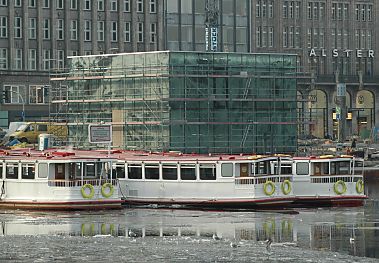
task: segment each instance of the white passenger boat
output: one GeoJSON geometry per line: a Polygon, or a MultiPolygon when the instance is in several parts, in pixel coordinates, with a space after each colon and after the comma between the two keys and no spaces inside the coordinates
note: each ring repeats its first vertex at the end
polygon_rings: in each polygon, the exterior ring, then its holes
{"type": "Polygon", "coordinates": [[[345,155],[340,156],[328,155],[323,156],[297,157],[293,157],[293,169],[294,173],[293,180],[293,190],[296,197],[295,205],[302,206],[359,206],[363,205],[364,201],[367,197],[364,190],[364,180],[363,176],[364,164],[363,159],[345,155]]]}
{"type": "Polygon", "coordinates": [[[132,151],[127,151],[120,154],[118,158],[118,162],[114,165],[115,173],[120,181],[121,191],[120,191],[126,204],[137,205],[155,204],[160,205],[179,205],[201,207],[238,208],[252,208],[283,207],[292,203],[294,199],[292,183],[292,165],[285,164],[284,160],[290,160],[289,156],[269,156],[217,155],[182,154],[177,152],[163,153],[151,153],[132,151]]]}
{"type": "Polygon", "coordinates": [[[55,151],[45,152],[39,152],[28,149],[22,149],[20,150],[0,151],[0,207],[5,208],[48,209],[66,210],[77,209],[94,209],[121,208],[121,201],[118,190],[119,188],[117,179],[112,178],[111,165],[116,160],[105,155],[95,155],[89,152],[78,155],[74,152],[59,152],[55,151]]]}

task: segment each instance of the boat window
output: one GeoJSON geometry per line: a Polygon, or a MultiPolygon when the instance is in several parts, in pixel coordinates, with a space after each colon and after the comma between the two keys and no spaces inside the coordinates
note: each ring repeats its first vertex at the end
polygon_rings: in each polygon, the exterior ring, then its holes
{"type": "Polygon", "coordinates": [[[38,177],[41,178],[47,178],[48,176],[48,164],[46,163],[40,163],[38,166],[38,177]]]}
{"type": "Polygon", "coordinates": [[[18,163],[6,163],[6,178],[9,179],[18,179],[18,163]]]}
{"type": "Polygon", "coordinates": [[[124,163],[119,163],[114,165],[113,166],[113,176],[116,178],[125,178],[125,167],[124,163]]]}
{"type": "MultiPolygon", "coordinates": [[[[55,166],[55,179],[58,180],[65,180],[65,164],[63,163],[56,163],[55,166]]],[[[69,178],[72,179],[74,178],[69,178]]]]}
{"type": "Polygon", "coordinates": [[[85,169],[84,176],[87,177],[94,177],[96,176],[95,171],[96,170],[95,167],[95,163],[85,163],[85,169]]]}
{"type": "Polygon", "coordinates": [[[293,165],[289,164],[282,163],[281,166],[281,174],[284,175],[292,175],[292,166],[293,165]]]}
{"type": "Polygon", "coordinates": [[[350,161],[341,161],[339,162],[331,162],[331,174],[336,175],[345,175],[350,174],[350,161]]]}
{"type": "Polygon", "coordinates": [[[308,175],[309,173],[309,166],[307,162],[300,162],[296,164],[296,174],[299,175],[308,175]]]}
{"type": "Polygon", "coordinates": [[[233,177],[233,164],[231,163],[224,163],[222,164],[221,165],[221,176],[224,177],[233,177]]]}
{"type": "Polygon", "coordinates": [[[145,179],[156,180],[160,179],[159,178],[159,164],[145,164],[145,179]]]}
{"type": "Polygon", "coordinates": [[[255,175],[267,175],[268,173],[268,162],[259,162],[255,163],[255,175]]]}
{"type": "Polygon", "coordinates": [[[128,178],[131,179],[142,179],[142,168],[141,164],[128,164],[128,178]]]}
{"type": "Polygon", "coordinates": [[[196,168],[195,164],[181,164],[180,168],[181,180],[196,180],[196,168]]]}
{"type": "Polygon", "coordinates": [[[200,164],[200,179],[203,180],[216,180],[216,169],[215,165],[211,164],[200,164]]]}
{"type": "Polygon", "coordinates": [[[0,162],[0,179],[4,178],[3,177],[3,164],[4,163],[0,162]]]}
{"type": "Polygon", "coordinates": [[[22,179],[35,179],[35,165],[34,163],[28,164],[23,163],[22,166],[22,179]]]}
{"type": "Polygon", "coordinates": [[[81,163],[69,163],[69,174],[70,172],[69,177],[72,178],[81,178],[81,171],[82,167],[81,163]]]}
{"type": "Polygon", "coordinates": [[[322,174],[325,175],[329,175],[329,162],[325,162],[327,163],[322,163],[322,174]]]}
{"type": "Polygon", "coordinates": [[[162,167],[162,178],[165,180],[177,180],[178,176],[177,175],[177,165],[175,164],[163,164],[162,167]]]}

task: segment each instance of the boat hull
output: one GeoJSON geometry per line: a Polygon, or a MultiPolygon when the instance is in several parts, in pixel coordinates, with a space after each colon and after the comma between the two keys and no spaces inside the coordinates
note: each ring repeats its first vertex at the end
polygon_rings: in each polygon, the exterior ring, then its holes
{"type": "Polygon", "coordinates": [[[367,198],[367,196],[358,195],[360,196],[328,196],[322,197],[324,196],[312,197],[297,197],[297,199],[293,202],[293,206],[296,207],[354,207],[363,206],[365,201],[367,198]]]}
{"type": "Polygon", "coordinates": [[[122,209],[122,200],[107,200],[85,201],[30,201],[14,200],[16,201],[8,200],[2,200],[0,203],[0,208],[9,209],[17,209],[40,210],[92,210],[115,209],[122,209]]]}
{"type": "Polygon", "coordinates": [[[281,209],[286,207],[290,207],[294,200],[293,198],[286,198],[264,199],[244,199],[222,200],[209,200],[180,199],[176,200],[170,199],[156,199],[140,198],[136,199],[131,198],[127,198],[124,200],[124,204],[130,206],[156,205],[166,207],[174,206],[195,207],[199,208],[238,209],[263,209],[268,208],[270,209],[277,208],[281,209]]]}

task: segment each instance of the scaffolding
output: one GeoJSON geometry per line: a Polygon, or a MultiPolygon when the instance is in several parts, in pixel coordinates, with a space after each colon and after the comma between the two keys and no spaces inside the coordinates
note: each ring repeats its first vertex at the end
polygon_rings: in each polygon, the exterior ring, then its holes
{"type": "Polygon", "coordinates": [[[83,56],[70,58],[70,67],[66,73],[52,74],[52,112],[50,116],[53,121],[66,120],[69,128],[69,144],[78,147],[89,147],[88,136],[88,125],[101,123],[112,124],[113,130],[113,147],[128,149],[141,149],[155,151],[175,151],[205,153],[239,153],[296,152],[297,142],[296,56],[284,54],[260,54],[185,52],[158,51],[154,52],[83,56]]]}

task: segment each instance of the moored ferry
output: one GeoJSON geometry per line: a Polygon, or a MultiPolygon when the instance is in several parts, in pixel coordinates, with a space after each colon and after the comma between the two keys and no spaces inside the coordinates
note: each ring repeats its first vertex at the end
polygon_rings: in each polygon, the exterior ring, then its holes
{"type": "Polygon", "coordinates": [[[105,155],[94,155],[90,152],[78,154],[75,152],[54,151],[44,152],[35,151],[30,149],[21,149],[19,150],[4,150],[0,151],[0,207],[16,209],[20,208],[27,209],[68,210],[121,208],[121,199],[118,192],[118,180],[112,177],[111,169],[110,168],[116,160],[105,155]]]}
{"type": "Polygon", "coordinates": [[[298,157],[293,157],[293,172],[294,170],[293,183],[294,193],[296,197],[295,205],[302,206],[361,206],[367,198],[365,194],[363,173],[364,169],[364,159],[346,155],[337,156],[331,155],[324,155],[322,156],[298,157]]]}
{"type": "Polygon", "coordinates": [[[284,162],[290,160],[289,156],[261,156],[255,155],[251,156],[237,155],[212,155],[184,154],[176,152],[162,153],[154,153],[131,151],[121,152],[118,158],[118,162],[114,165],[115,173],[120,181],[120,191],[126,204],[133,205],[145,205],[149,204],[164,205],[179,205],[195,207],[230,208],[248,208],[285,207],[294,201],[292,182],[292,166],[284,162]]]}

